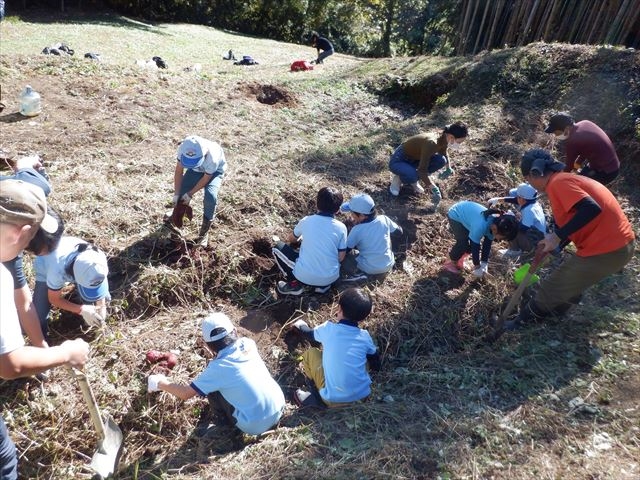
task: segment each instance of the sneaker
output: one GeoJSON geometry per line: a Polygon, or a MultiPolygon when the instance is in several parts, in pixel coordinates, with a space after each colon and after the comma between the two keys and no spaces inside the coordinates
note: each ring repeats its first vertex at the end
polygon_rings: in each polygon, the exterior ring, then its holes
{"type": "Polygon", "coordinates": [[[514,260],[518,258],[522,255],[522,251],[520,250],[504,249],[500,249],[499,252],[500,255],[505,258],[514,259],[514,260]]]}
{"type": "Polygon", "coordinates": [[[401,180],[399,176],[394,174],[391,181],[391,184],[389,188],[390,192],[393,196],[397,196],[399,195],[402,184],[401,180]]]}
{"type": "Polygon", "coordinates": [[[314,292],[319,294],[323,294],[327,293],[331,289],[331,285],[323,287],[314,287],[314,292]]]}
{"type": "Polygon", "coordinates": [[[464,263],[467,258],[468,258],[470,254],[468,253],[464,253],[456,263],[456,267],[461,271],[465,269],[464,263]]]}
{"type": "Polygon", "coordinates": [[[299,388],[294,391],[293,395],[293,399],[296,404],[300,407],[324,407],[325,405],[323,401],[311,392],[299,388]]]}
{"type": "Polygon", "coordinates": [[[284,295],[295,295],[297,296],[302,294],[305,290],[305,286],[299,282],[295,280],[291,281],[292,282],[279,281],[277,285],[277,291],[284,295]]]}
{"type": "Polygon", "coordinates": [[[414,191],[414,193],[419,194],[423,194],[425,191],[423,187],[421,186],[419,182],[416,182],[412,184],[412,187],[414,191]]]}
{"type": "Polygon", "coordinates": [[[349,283],[350,282],[357,282],[367,280],[368,278],[367,274],[360,272],[356,272],[356,273],[348,275],[341,277],[341,281],[349,283]]]}
{"type": "Polygon", "coordinates": [[[443,266],[442,269],[450,273],[459,274],[460,270],[452,260],[448,260],[443,266]]]}

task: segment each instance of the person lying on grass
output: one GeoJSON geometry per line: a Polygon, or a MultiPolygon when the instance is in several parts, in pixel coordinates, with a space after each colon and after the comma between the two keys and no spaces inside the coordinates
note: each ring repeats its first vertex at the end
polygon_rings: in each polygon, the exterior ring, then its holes
{"type": "Polygon", "coordinates": [[[204,319],[202,325],[202,335],[208,349],[215,357],[208,364],[205,370],[188,385],[176,383],[160,373],[148,376],[148,392],[165,391],[183,400],[189,399],[197,395],[208,398],[213,414],[226,419],[241,431],[250,435],[259,435],[272,428],[281,418],[285,405],[284,395],[280,387],[271,375],[259,354],[256,344],[252,339],[245,337],[238,338],[236,329],[228,316],[220,312],[214,312],[204,319]]]}
{"type": "Polygon", "coordinates": [[[337,406],[366,399],[371,393],[371,380],[367,367],[378,372],[381,366],[380,356],[368,331],[358,327],[359,323],[368,317],[372,309],[372,300],[367,291],[359,288],[348,288],[339,296],[336,322],[328,321],[312,329],[303,319],[295,322],[294,326],[307,340],[322,343],[322,350],[313,347],[303,353],[302,367],[306,377],[312,381],[311,390],[297,389],[294,393],[294,401],[300,406],[337,406]]]}

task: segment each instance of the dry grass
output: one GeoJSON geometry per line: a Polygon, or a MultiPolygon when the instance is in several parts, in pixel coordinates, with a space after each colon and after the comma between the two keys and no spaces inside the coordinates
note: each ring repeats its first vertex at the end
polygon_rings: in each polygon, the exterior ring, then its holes
{"type": "MultiPolygon", "coordinates": [[[[106,332],[83,332],[78,318],[63,315],[52,325],[54,343],[81,335],[93,344],[88,373],[101,406],[114,416],[126,435],[119,479],[280,478],[635,478],[639,471],[638,391],[640,357],[638,303],[638,261],[592,290],[567,320],[507,337],[492,346],[483,342],[488,319],[511,292],[510,265],[492,259],[490,278],[481,282],[444,276],[438,270],[450,245],[445,214],[447,206],[461,198],[484,200],[520,182],[514,167],[523,149],[547,142],[540,132],[545,112],[562,106],[584,112],[587,102],[579,93],[593,91],[584,77],[606,78],[607,103],[591,97],[588,117],[611,126],[626,163],[623,178],[613,188],[629,215],[638,222],[637,143],[625,105],[639,105],[639,54],[610,49],[607,59],[593,47],[535,45],[466,59],[361,60],[336,54],[312,72],[289,74],[290,60],[312,57],[312,49],[186,25],[145,25],[121,17],[104,16],[51,23],[43,18],[4,21],[0,26],[3,55],[0,61],[3,101],[9,105],[27,82],[43,95],[44,114],[25,122],[10,107],[3,112],[0,148],[43,155],[55,188],[50,200],[65,215],[69,233],[93,240],[109,253],[112,312],[106,332]],[[316,325],[332,316],[334,294],[300,299],[279,299],[273,290],[278,274],[268,254],[272,234],[285,235],[302,216],[312,212],[316,189],[327,184],[341,186],[346,196],[364,190],[372,195],[382,210],[403,225],[405,236],[395,240],[397,267],[382,284],[370,287],[377,307],[366,323],[386,360],[369,402],[326,412],[298,411],[290,405],[280,427],[262,438],[234,437],[222,426],[202,432],[210,420],[204,400],[180,402],[166,394],[146,394],[144,377],[155,370],[143,358],[151,348],[179,351],[179,363],[171,375],[187,382],[202,369],[207,359],[198,336],[198,316],[212,308],[224,309],[256,341],[270,369],[287,394],[297,384],[298,349],[287,349],[286,326],[299,316],[316,325]],[[217,220],[209,249],[196,250],[173,244],[159,226],[170,197],[175,147],[190,132],[214,139],[224,146],[230,169],[221,191],[217,220]],[[388,196],[387,154],[405,136],[425,129],[434,131],[455,118],[469,122],[472,136],[453,160],[457,174],[442,184],[446,202],[435,212],[427,198],[388,196]],[[98,64],[79,58],[44,57],[38,53],[47,43],[66,41],[80,53],[98,50],[106,59],[98,64]],[[428,107],[402,103],[405,92],[412,98],[436,72],[438,85],[451,87],[428,107]],[[250,53],[262,63],[254,67],[236,67],[220,58],[231,47],[237,54],[250,53]],[[166,71],[143,71],[134,66],[135,59],[161,55],[171,67],[166,71]],[[579,395],[593,409],[571,410],[568,403],[579,395]],[[201,62],[199,75],[182,69],[201,62]],[[259,103],[265,96],[279,100],[273,105],[259,103]],[[609,118],[612,104],[624,113],[609,118]]],[[[80,394],[62,369],[42,386],[32,379],[1,384],[2,411],[21,455],[23,478],[90,478],[85,465],[96,444],[80,394]]],[[[202,209],[198,195],[193,202],[197,219],[202,209]]],[[[198,224],[186,228],[193,237],[198,224]]]]}

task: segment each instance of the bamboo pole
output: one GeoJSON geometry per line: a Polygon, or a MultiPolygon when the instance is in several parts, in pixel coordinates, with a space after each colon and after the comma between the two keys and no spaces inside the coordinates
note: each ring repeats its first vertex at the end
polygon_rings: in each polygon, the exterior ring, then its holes
{"type": "Polygon", "coordinates": [[[611,44],[615,43],[615,39],[617,38],[617,33],[619,30],[619,26],[621,22],[630,0],[624,0],[622,5],[619,9],[617,14],[607,33],[605,40],[606,43],[611,44]]]}
{"type": "Polygon", "coordinates": [[[498,3],[495,12],[492,24],[491,29],[487,43],[487,49],[493,48],[494,44],[494,36],[496,32],[496,27],[499,22],[502,15],[504,4],[504,0],[498,0],[498,3]]]}
{"type": "Polygon", "coordinates": [[[473,48],[472,53],[475,54],[478,50],[478,45],[480,41],[481,38],[486,38],[484,35],[484,28],[485,22],[489,8],[491,2],[487,1],[486,2],[484,11],[478,32],[476,36],[476,41],[473,48]]]}
{"type": "Polygon", "coordinates": [[[540,0],[535,0],[532,8],[529,14],[526,24],[519,41],[518,44],[521,45],[527,40],[528,33],[530,29],[537,10],[540,4],[540,0]]]}
{"type": "Polygon", "coordinates": [[[458,54],[464,54],[466,32],[467,32],[470,15],[471,7],[472,0],[467,0],[463,5],[464,13],[465,14],[461,16],[462,20],[462,24],[460,30],[459,28],[460,33],[457,51],[458,54]]]}

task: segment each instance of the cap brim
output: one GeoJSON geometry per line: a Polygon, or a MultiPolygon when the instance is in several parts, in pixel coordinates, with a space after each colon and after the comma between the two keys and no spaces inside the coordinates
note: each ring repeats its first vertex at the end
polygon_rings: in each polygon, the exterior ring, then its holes
{"type": "Polygon", "coordinates": [[[203,158],[202,156],[197,158],[192,158],[184,156],[183,155],[180,159],[181,164],[186,168],[193,168],[199,165],[203,158]]]}
{"type": "Polygon", "coordinates": [[[340,211],[345,212],[351,212],[351,208],[350,207],[349,202],[346,202],[342,204],[340,208],[340,211]]]}
{"type": "Polygon", "coordinates": [[[59,225],[56,219],[50,215],[46,214],[43,219],[39,227],[46,232],[52,234],[57,232],[59,225]]]}
{"type": "Polygon", "coordinates": [[[92,302],[102,299],[108,296],[109,290],[108,281],[106,277],[99,286],[95,287],[85,287],[78,284],[77,285],[78,292],[85,301],[92,302]]]}

